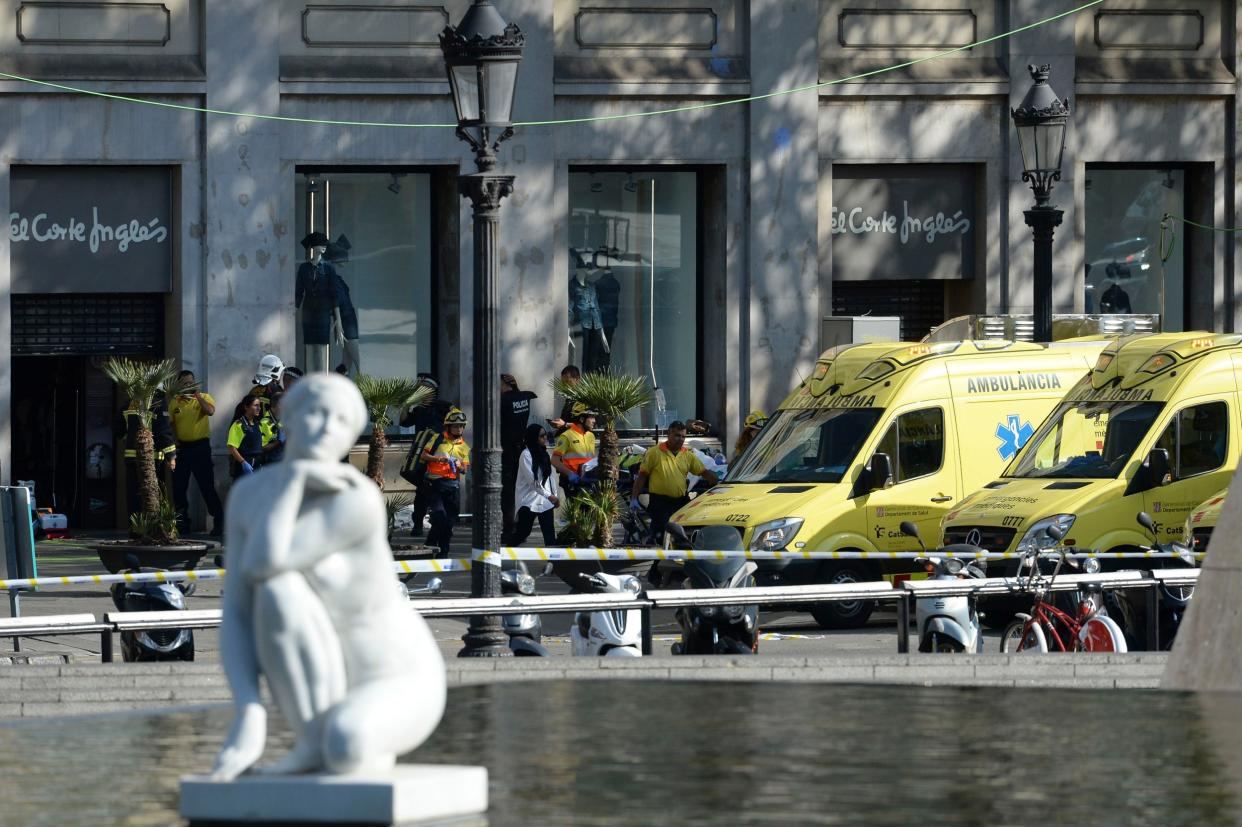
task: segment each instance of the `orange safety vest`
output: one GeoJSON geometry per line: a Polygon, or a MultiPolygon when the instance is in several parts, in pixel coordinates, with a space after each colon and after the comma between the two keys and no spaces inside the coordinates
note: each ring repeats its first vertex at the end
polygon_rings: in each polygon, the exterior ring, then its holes
{"type": "Polygon", "coordinates": [[[560,457],[566,468],[575,473],[581,474],[583,466],[596,457],[596,440],[594,434],[584,429],[575,422],[558,437],[553,453],[560,457]]]}
{"type": "Polygon", "coordinates": [[[433,453],[433,459],[427,462],[426,475],[430,478],[450,480],[457,480],[460,475],[449,458],[456,458],[464,471],[469,468],[469,449],[464,439],[460,438],[455,439],[444,432],[442,440],[433,453]]]}

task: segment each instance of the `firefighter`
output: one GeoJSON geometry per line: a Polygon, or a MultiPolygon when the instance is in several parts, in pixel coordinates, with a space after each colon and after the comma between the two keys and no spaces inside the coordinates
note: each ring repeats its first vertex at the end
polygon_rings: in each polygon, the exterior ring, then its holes
{"type": "MultiPolygon", "coordinates": [[[[150,429],[153,437],[155,463],[157,480],[162,484],[165,471],[174,471],[176,466],[176,442],[163,391],[158,391],[152,400],[150,429]]],[[[132,517],[139,509],[139,497],[138,492],[140,477],[137,459],[138,432],[141,422],[140,412],[132,407],[122,411],[122,425],[125,436],[124,457],[126,469],[127,514],[132,517]]]]}
{"type": "Polygon", "coordinates": [[[429,490],[429,514],[432,526],[427,537],[427,544],[440,547],[437,556],[447,558],[454,527],[457,521],[460,507],[460,480],[468,472],[470,464],[470,449],[463,437],[467,418],[461,410],[453,407],[444,418],[442,436],[424,450],[422,458],[426,465],[426,479],[429,490]]]}

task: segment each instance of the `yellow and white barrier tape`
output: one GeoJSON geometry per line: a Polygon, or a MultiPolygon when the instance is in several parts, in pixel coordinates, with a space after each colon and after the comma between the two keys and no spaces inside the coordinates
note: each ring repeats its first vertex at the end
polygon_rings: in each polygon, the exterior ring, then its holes
{"type": "MultiPolygon", "coordinates": [[[[186,570],[96,575],[56,576],[27,579],[0,580],[0,590],[25,589],[34,589],[58,586],[93,585],[108,585],[116,583],[133,583],[198,581],[221,580],[226,577],[226,569],[194,569],[186,570]]],[[[470,570],[473,563],[469,560],[455,559],[395,560],[393,566],[394,574],[439,573],[470,570]]]]}
{"type": "MultiPolygon", "coordinates": [[[[578,562],[670,560],[695,560],[718,561],[739,557],[749,560],[830,560],[853,559],[876,560],[910,560],[932,556],[946,558],[981,559],[1017,559],[1026,555],[1018,552],[991,552],[959,553],[937,550],[922,552],[783,550],[779,551],[731,550],[695,550],[640,548],[575,548],[503,547],[495,551],[473,549],[472,558],[494,565],[503,560],[525,561],[578,562]]],[[[1171,553],[1150,551],[1146,552],[1071,552],[1066,555],[1071,558],[1169,558],[1177,556],[1171,553]]],[[[1198,552],[1193,555],[1201,560],[1205,553],[1198,552]]]]}

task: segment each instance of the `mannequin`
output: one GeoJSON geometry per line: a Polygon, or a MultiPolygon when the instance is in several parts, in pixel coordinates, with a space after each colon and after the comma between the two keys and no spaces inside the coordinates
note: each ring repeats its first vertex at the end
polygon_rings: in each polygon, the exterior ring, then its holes
{"type": "Polygon", "coordinates": [[[305,360],[308,372],[324,372],[328,370],[330,337],[332,333],[336,308],[335,267],[322,259],[329,242],[323,233],[315,231],[304,237],[301,243],[307,253],[307,260],[299,265],[295,286],[295,305],[302,311],[302,330],[305,349],[305,360]]]}
{"type": "Polygon", "coordinates": [[[580,328],[583,349],[582,366],[583,371],[599,370],[608,366],[610,347],[604,332],[596,283],[602,275],[601,271],[589,269],[576,251],[571,250],[571,256],[576,264],[569,286],[569,322],[572,336],[575,325],[580,328]]]}
{"type": "Polygon", "coordinates": [[[323,257],[333,266],[332,276],[335,302],[333,324],[334,340],[342,347],[344,364],[347,374],[354,377],[361,373],[358,322],[357,313],[350,294],[349,286],[338,271],[349,262],[349,251],[352,246],[347,237],[342,233],[335,242],[329,243],[323,257]]]}
{"type": "Polygon", "coordinates": [[[614,333],[618,325],[621,286],[611,268],[612,254],[617,251],[601,248],[595,255],[593,263],[600,271],[601,275],[595,285],[602,323],[603,339],[605,346],[601,367],[607,368],[611,366],[613,347],[615,343],[614,333]]]}

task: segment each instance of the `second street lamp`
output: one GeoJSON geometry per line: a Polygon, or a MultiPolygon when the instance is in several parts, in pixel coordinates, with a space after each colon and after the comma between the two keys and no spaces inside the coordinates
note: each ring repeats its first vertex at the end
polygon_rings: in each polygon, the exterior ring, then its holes
{"type": "MultiPolygon", "coordinates": [[[[498,223],[501,200],[513,192],[513,176],[493,174],[499,144],[513,135],[512,112],[524,36],[515,25],[506,23],[489,0],[476,0],[457,27],[447,26],[439,36],[458,121],[457,135],[474,149],[477,172],[459,176],[459,193],[471,200],[473,208],[473,274],[474,296],[473,338],[474,368],[473,395],[475,420],[472,481],[472,548],[493,551],[499,548],[501,527],[501,484],[499,422],[499,402],[498,223]]],[[[460,656],[505,657],[510,654],[498,616],[472,616],[460,656]]],[[[472,567],[472,597],[500,597],[499,566],[479,559],[472,567]]]]}
{"type": "Polygon", "coordinates": [[[1052,341],[1052,245],[1054,230],[1062,222],[1063,212],[1049,204],[1053,182],[1060,180],[1066,128],[1069,114],[1068,101],[1059,99],[1048,84],[1050,65],[1032,66],[1027,67],[1034,82],[1021,104],[1011,112],[1016,129],[1023,166],[1022,180],[1030,183],[1036,199],[1035,207],[1024,212],[1026,223],[1032,228],[1034,237],[1033,298],[1034,335],[1035,341],[1052,341]]]}

